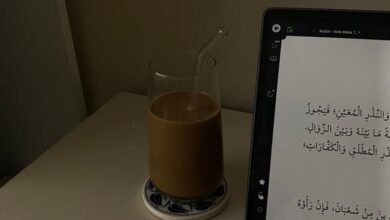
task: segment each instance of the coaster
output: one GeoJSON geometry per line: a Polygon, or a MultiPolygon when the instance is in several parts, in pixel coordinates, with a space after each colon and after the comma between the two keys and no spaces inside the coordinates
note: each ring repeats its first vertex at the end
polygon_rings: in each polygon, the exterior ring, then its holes
{"type": "Polygon", "coordinates": [[[208,219],[216,215],[224,209],[228,202],[229,192],[227,186],[226,180],[224,179],[220,186],[209,196],[200,200],[192,201],[182,200],[173,199],[163,193],[156,188],[149,179],[145,183],[142,190],[143,198],[145,204],[149,211],[153,214],[162,219],[169,220],[203,220],[208,219]]]}

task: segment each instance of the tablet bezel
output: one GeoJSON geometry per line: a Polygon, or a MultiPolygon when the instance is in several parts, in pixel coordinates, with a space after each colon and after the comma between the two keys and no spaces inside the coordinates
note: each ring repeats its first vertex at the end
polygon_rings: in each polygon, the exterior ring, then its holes
{"type": "MultiPolygon", "coordinates": [[[[274,115],[277,92],[277,83],[279,62],[270,64],[269,59],[271,53],[277,56],[281,55],[279,46],[279,54],[269,48],[271,44],[276,40],[275,36],[279,36],[281,41],[286,35],[285,24],[296,23],[300,23],[333,27],[344,27],[342,26],[361,28],[367,31],[362,31],[360,35],[344,35],[330,34],[325,36],[326,37],[372,39],[390,39],[390,13],[381,11],[332,10],[318,9],[299,9],[277,8],[270,8],[265,11],[263,18],[259,56],[254,114],[252,129],[252,134],[247,194],[246,217],[247,220],[265,220],[267,212],[268,183],[270,171],[273,128],[274,115]],[[368,31],[375,28],[381,28],[388,25],[388,32],[379,33],[368,31]],[[272,24],[282,24],[282,28],[280,32],[276,33],[272,32],[272,24]]],[[[317,33],[297,34],[291,33],[292,36],[315,36],[322,37],[317,33]]]]}

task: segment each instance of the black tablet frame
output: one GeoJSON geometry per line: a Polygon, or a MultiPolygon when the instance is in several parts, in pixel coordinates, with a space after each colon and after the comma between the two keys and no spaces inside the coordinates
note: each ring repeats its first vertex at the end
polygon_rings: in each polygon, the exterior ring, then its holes
{"type": "Polygon", "coordinates": [[[272,8],[265,11],[263,18],[262,31],[262,35],[260,43],[259,62],[253,124],[251,146],[247,196],[246,215],[246,220],[266,220],[267,208],[268,184],[270,169],[275,103],[277,95],[277,86],[280,49],[282,41],[287,35],[341,38],[376,39],[390,40],[390,12],[370,11],[336,10],[314,9],[300,9],[272,8]],[[272,29],[275,24],[279,24],[281,28],[272,29]],[[270,58],[272,56],[276,57],[276,60],[270,58]],[[287,28],[292,27],[292,31],[287,28]],[[329,34],[326,30],[330,30],[329,34]]]}

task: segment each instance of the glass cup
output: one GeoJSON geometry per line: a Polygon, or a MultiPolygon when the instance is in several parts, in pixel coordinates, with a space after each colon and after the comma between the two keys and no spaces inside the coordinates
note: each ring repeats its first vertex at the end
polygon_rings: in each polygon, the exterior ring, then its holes
{"type": "Polygon", "coordinates": [[[196,52],[180,52],[157,57],[149,62],[151,72],[149,91],[148,120],[149,130],[149,157],[150,177],[153,184],[161,191],[169,196],[180,199],[199,199],[210,195],[223,182],[223,157],[221,115],[217,74],[216,61],[213,57],[209,56],[204,57],[200,74],[194,75],[196,52]]]}

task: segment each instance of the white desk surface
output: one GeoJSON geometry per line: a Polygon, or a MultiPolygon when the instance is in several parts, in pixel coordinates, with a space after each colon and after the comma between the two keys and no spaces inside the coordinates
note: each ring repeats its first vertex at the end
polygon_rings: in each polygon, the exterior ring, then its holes
{"type": "MultiPolygon", "coordinates": [[[[100,109],[77,127],[0,189],[0,220],[105,220],[109,219],[118,220],[153,220],[158,219],[148,212],[142,201],[141,194],[141,188],[148,175],[148,157],[146,112],[147,100],[146,96],[137,95],[126,93],[119,93],[100,109]]],[[[224,146],[225,174],[231,190],[231,195],[229,203],[225,210],[213,219],[228,220],[244,220],[249,155],[252,114],[228,110],[222,110],[224,146]]]]}

